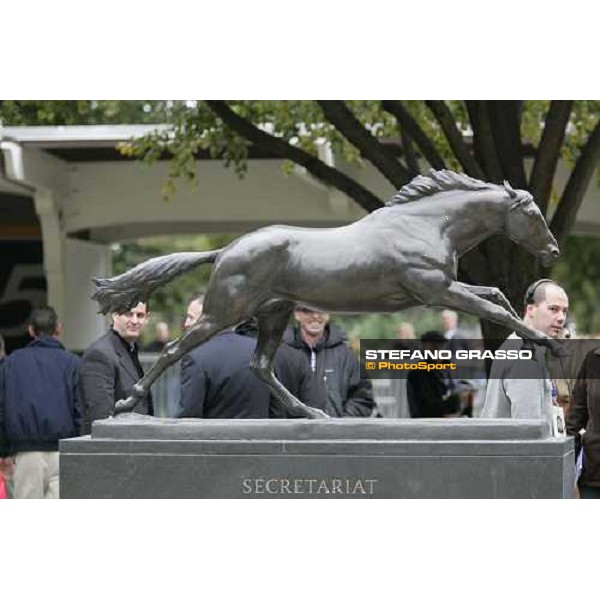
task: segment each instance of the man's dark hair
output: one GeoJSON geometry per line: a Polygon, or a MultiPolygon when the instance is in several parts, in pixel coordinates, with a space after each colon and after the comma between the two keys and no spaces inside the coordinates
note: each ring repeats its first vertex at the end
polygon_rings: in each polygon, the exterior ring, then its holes
{"type": "Polygon", "coordinates": [[[55,309],[49,306],[42,306],[44,307],[35,308],[32,312],[30,320],[30,324],[33,330],[34,336],[51,336],[56,333],[58,325],[58,319],[55,309]]]}
{"type": "Polygon", "coordinates": [[[436,331],[429,331],[421,335],[420,340],[424,342],[443,344],[448,340],[440,333],[436,331]]]}
{"type": "Polygon", "coordinates": [[[115,311],[113,314],[123,315],[126,314],[132,310],[136,307],[138,303],[143,303],[145,306],[147,314],[148,313],[150,313],[150,305],[149,300],[139,300],[141,301],[135,303],[131,308],[122,312],[116,313],[115,311]]]}
{"type": "Polygon", "coordinates": [[[524,296],[524,305],[525,309],[529,305],[542,303],[546,296],[546,291],[549,286],[553,286],[560,287],[554,280],[546,278],[533,282],[527,289],[524,296]]]}

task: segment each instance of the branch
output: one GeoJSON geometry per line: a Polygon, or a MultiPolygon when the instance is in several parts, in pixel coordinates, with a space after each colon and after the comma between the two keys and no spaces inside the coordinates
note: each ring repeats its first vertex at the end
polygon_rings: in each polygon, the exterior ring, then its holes
{"type": "Polygon", "coordinates": [[[343,101],[334,100],[330,101],[317,101],[326,117],[345,138],[359,150],[362,156],[371,162],[396,189],[400,188],[411,179],[410,174],[396,158],[391,150],[380,143],[361,123],[343,101]]]}
{"type": "Polygon", "coordinates": [[[349,196],[369,213],[383,206],[381,200],[367,189],[340,171],[327,165],[316,157],[301,149],[293,146],[284,140],[269,134],[263,131],[233,111],[223,100],[206,100],[206,104],[221,118],[225,125],[229,127],[239,135],[258,147],[266,150],[276,156],[290,160],[302,166],[316,178],[327,185],[333,186],[349,196]]]}
{"type": "Polygon", "coordinates": [[[496,183],[501,183],[504,178],[501,166],[499,162],[489,120],[489,117],[485,101],[466,101],[466,104],[473,131],[473,141],[475,156],[478,161],[482,166],[486,175],[485,179],[490,179],[496,183]]]}
{"type": "Polygon", "coordinates": [[[516,188],[523,189],[527,187],[527,180],[524,167],[520,127],[520,102],[512,100],[502,100],[498,101],[487,101],[488,112],[490,119],[490,124],[497,151],[497,155],[506,179],[516,188]]]}
{"type": "Polygon", "coordinates": [[[407,133],[404,127],[400,126],[400,133],[403,153],[404,152],[408,169],[411,177],[412,178],[418,175],[420,171],[417,157],[412,139],[407,133]]]}
{"type": "Polygon", "coordinates": [[[575,221],[576,216],[600,158],[600,120],[599,120],[584,146],[568,181],[559,204],[552,220],[551,228],[560,246],[566,241],[567,236],[575,221]]]}
{"type": "Polygon", "coordinates": [[[566,129],[574,101],[552,101],[547,114],[543,133],[537,151],[530,179],[529,188],[534,196],[539,207],[543,214],[546,214],[556,168],[565,136],[566,129]]]}
{"type": "Polygon", "coordinates": [[[456,125],[454,118],[450,110],[444,101],[426,101],[425,103],[433,114],[440,126],[452,150],[466,173],[471,176],[480,179],[485,179],[485,173],[477,161],[472,155],[468,147],[464,141],[463,136],[456,125]]]}
{"type": "Polygon", "coordinates": [[[421,151],[424,157],[434,169],[440,170],[446,168],[443,159],[436,149],[434,144],[412,116],[399,100],[384,100],[381,104],[382,108],[393,115],[399,123],[412,138],[421,151]]]}

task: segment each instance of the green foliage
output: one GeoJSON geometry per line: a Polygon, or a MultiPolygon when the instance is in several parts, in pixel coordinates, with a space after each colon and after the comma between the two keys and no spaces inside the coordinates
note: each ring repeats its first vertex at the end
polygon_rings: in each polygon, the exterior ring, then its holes
{"type": "MultiPolygon", "coordinates": [[[[173,196],[179,179],[195,182],[195,156],[200,151],[207,152],[211,157],[223,159],[241,178],[247,172],[249,142],[224,124],[204,101],[140,100],[127,101],[109,100],[93,100],[27,101],[0,100],[0,125],[116,124],[121,123],[167,123],[173,126],[170,131],[157,131],[131,144],[122,144],[120,148],[125,155],[142,158],[151,163],[165,154],[170,155],[169,180],[163,185],[163,196],[168,199],[173,196]]],[[[362,164],[360,153],[324,116],[320,107],[315,101],[228,101],[228,105],[240,116],[290,144],[317,156],[321,145],[328,141],[337,156],[348,162],[362,164]]],[[[562,157],[572,166],[579,155],[582,143],[596,123],[600,112],[600,101],[575,101],[565,142],[562,149],[562,157]]],[[[379,100],[352,100],[345,103],[362,124],[376,137],[399,138],[400,130],[394,117],[382,109],[379,100]]],[[[432,141],[450,168],[461,169],[439,126],[423,101],[403,101],[405,107],[432,141]]],[[[538,146],[549,101],[523,101],[521,115],[521,131],[523,143],[538,146]]],[[[453,115],[459,129],[465,133],[470,131],[470,122],[464,101],[446,101],[447,105],[453,115]]],[[[289,170],[290,163],[283,166],[289,170]]]]}
{"type": "Polygon", "coordinates": [[[521,123],[521,135],[524,144],[531,144],[535,146],[539,144],[541,138],[542,130],[541,126],[544,122],[550,103],[549,101],[527,101],[522,112],[521,123]]]}
{"type": "MultiPolygon", "coordinates": [[[[164,152],[172,156],[170,179],[181,177],[193,182],[195,177],[194,155],[200,150],[208,152],[211,157],[223,159],[226,166],[232,166],[241,178],[248,169],[248,141],[223,124],[219,117],[202,101],[192,102],[174,102],[171,107],[170,122],[174,128],[170,131],[155,132],[138,140],[123,150],[151,163],[164,152]]],[[[316,156],[324,142],[329,142],[336,155],[348,162],[361,164],[360,152],[333,125],[326,120],[319,105],[313,101],[230,101],[229,105],[238,115],[290,144],[316,156]]],[[[348,101],[347,105],[363,125],[376,137],[398,138],[400,134],[395,118],[389,113],[382,110],[379,101],[348,101]]],[[[449,159],[453,156],[441,131],[428,115],[428,111],[422,102],[412,101],[406,103],[408,108],[449,159]]],[[[451,160],[449,165],[457,167],[459,163],[451,160]]],[[[171,186],[164,191],[172,193],[175,188],[171,186]]],[[[289,162],[284,168],[290,170],[289,162]]]]}
{"type": "Polygon", "coordinates": [[[600,297],[600,250],[600,238],[570,236],[562,251],[562,256],[553,271],[552,276],[566,289],[570,303],[570,318],[575,321],[578,335],[592,335],[600,332],[600,315],[598,309],[598,305],[600,297]]]}
{"type": "MultiPolygon", "coordinates": [[[[175,101],[169,103],[168,120],[173,126],[172,131],[153,133],[137,141],[125,151],[151,162],[164,152],[171,154],[170,184],[164,188],[165,197],[171,197],[175,188],[175,179],[182,178],[195,181],[194,154],[201,149],[214,158],[221,158],[242,178],[248,167],[248,141],[233,131],[202,101],[175,101]]],[[[360,153],[324,116],[320,106],[314,101],[228,101],[229,107],[241,117],[290,144],[316,156],[322,143],[328,142],[337,157],[351,163],[362,164],[360,153]]],[[[600,112],[600,101],[575,101],[572,118],[562,150],[562,156],[571,166],[578,157],[582,143],[596,123],[600,112]]],[[[345,102],[358,120],[376,137],[399,139],[401,132],[395,117],[381,108],[381,102],[372,100],[345,102]]],[[[439,125],[423,101],[403,101],[404,106],[434,144],[450,169],[463,170],[439,125]]],[[[521,131],[523,143],[538,146],[550,101],[523,101],[521,115],[521,131]]],[[[470,122],[464,101],[446,101],[460,132],[470,133],[470,122]]],[[[282,168],[290,171],[289,163],[282,168]]]]}
{"type": "Polygon", "coordinates": [[[34,126],[55,125],[86,125],[132,123],[165,123],[170,117],[170,101],[137,100],[131,101],[109,100],[44,100],[40,101],[20,100],[0,100],[0,125],[9,126],[30,125],[34,126]]]}

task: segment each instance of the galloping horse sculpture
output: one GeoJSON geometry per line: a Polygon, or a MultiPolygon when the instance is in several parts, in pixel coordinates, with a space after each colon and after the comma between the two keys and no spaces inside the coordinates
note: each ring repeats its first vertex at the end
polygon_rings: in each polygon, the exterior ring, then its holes
{"type": "Polygon", "coordinates": [[[523,324],[502,292],[496,288],[470,285],[457,281],[457,263],[460,256],[493,234],[502,233],[549,265],[559,254],[558,246],[531,194],[522,190],[515,190],[506,182],[501,186],[444,170],[417,177],[404,187],[382,208],[349,225],[336,228],[304,228],[278,225],[266,227],[241,237],[224,248],[214,251],[177,253],[149,260],[121,275],[108,279],[95,279],[97,289],[93,297],[100,303],[100,312],[126,312],[170,280],[205,263],[214,263],[201,318],[177,340],[167,345],[156,362],[135,386],[131,398],[117,402],[115,413],[132,410],[161,373],[193,348],[223,330],[251,318],[256,318],[259,334],[251,368],[272,390],[277,400],[293,415],[322,419],[325,414],[300,402],[275,377],[272,370],[273,357],[297,302],[328,312],[393,312],[417,305],[442,306],[466,312],[502,325],[524,338],[535,340],[556,350],[555,341],[523,324]]]}

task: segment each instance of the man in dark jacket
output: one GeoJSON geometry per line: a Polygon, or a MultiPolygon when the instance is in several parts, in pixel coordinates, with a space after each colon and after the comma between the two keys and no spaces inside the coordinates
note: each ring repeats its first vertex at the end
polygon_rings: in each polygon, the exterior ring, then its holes
{"type": "MultiPolygon", "coordinates": [[[[304,357],[300,351],[292,348],[285,344],[281,344],[276,351],[273,361],[273,368],[275,375],[288,391],[306,405],[323,411],[327,402],[327,391],[323,382],[315,376],[309,368],[304,357]]],[[[258,329],[254,321],[246,321],[235,328],[237,334],[248,336],[255,339],[258,333],[258,329]]],[[[291,418],[286,410],[273,401],[273,397],[271,392],[271,401],[269,407],[269,417],[274,418],[291,418]]]]}
{"type": "MultiPolygon", "coordinates": [[[[115,403],[130,396],[133,386],[144,374],[138,355],[138,339],[147,324],[149,314],[146,303],[141,302],[125,314],[112,314],[113,326],[109,331],[91,345],[84,353],[79,373],[80,385],[80,393],[83,410],[83,419],[82,434],[88,434],[91,430],[91,425],[94,420],[105,419],[114,414],[115,403]]],[[[149,393],[136,407],[134,412],[145,414],[153,414],[152,400],[149,393]]]]}
{"type": "Polygon", "coordinates": [[[370,379],[360,379],[360,368],[358,359],[351,351],[341,330],[335,326],[329,324],[330,315],[304,306],[298,306],[294,313],[298,326],[285,332],[283,341],[291,347],[302,351],[311,370],[319,380],[324,382],[327,390],[327,401],[324,411],[332,417],[371,417],[375,407],[370,379]]]}
{"type": "MultiPolygon", "coordinates": [[[[421,370],[410,370],[407,376],[407,394],[411,418],[432,418],[456,416],[460,416],[460,400],[455,388],[455,384],[448,371],[444,370],[425,371],[421,370]]],[[[424,350],[437,351],[447,348],[448,342],[445,336],[435,331],[429,331],[422,335],[420,339],[424,350]]],[[[425,362],[438,362],[433,360],[425,362]]]]}
{"type": "MultiPolygon", "coordinates": [[[[251,370],[249,365],[256,346],[256,328],[252,322],[246,322],[233,331],[222,332],[191,351],[182,358],[181,365],[182,393],[178,417],[218,418],[285,418],[289,416],[273,402],[270,390],[251,370]]],[[[325,389],[316,380],[306,365],[302,356],[296,351],[281,345],[274,358],[274,369],[276,376],[288,390],[306,404],[315,408],[323,409],[325,402],[325,389]]],[[[200,299],[193,299],[190,303],[185,324],[186,328],[192,325],[201,314],[202,307],[200,299]]]]}
{"type": "Polygon", "coordinates": [[[575,384],[566,423],[567,434],[575,437],[576,457],[583,446],[583,466],[578,485],[581,499],[600,499],[600,349],[596,348],[586,355],[575,384]]]}
{"type": "Polygon", "coordinates": [[[35,339],[26,347],[15,351],[5,360],[0,368],[0,454],[14,454],[15,465],[13,478],[15,498],[59,498],[59,468],[58,443],[60,439],[77,436],[80,422],[77,397],[77,382],[79,359],[65,349],[58,339],[61,329],[56,313],[50,306],[33,310],[29,328],[30,335],[35,339]]]}

